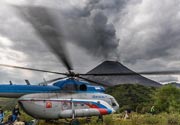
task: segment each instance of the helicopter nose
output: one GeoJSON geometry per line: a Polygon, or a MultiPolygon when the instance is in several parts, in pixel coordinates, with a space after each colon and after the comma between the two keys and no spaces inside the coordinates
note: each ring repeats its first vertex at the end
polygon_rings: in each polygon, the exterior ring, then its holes
{"type": "Polygon", "coordinates": [[[34,100],[26,100],[21,98],[21,99],[18,100],[18,102],[21,107],[24,111],[25,112],[29,115],[35,118],[39,118],[40,119],[46,117],[47,114],[46,113],[44,109],[43,105],[36,104],[36,101],[34,100]]]}
{"type": "Polygon", "coordinates": [[[21,98],[21,99],[18,100],[18,102],[22,109],[28,114],[32,116],[31,113],[32,115],[31,111],[33,111],[33,107],[31,105],[31,101],[25,100],[21,98]]]}
{"type": "Polygon", "coordinates": [[[18,102],[21,108],[25,111],[26,109],[24,106],[23,102],[20,100],[18,100],[18,102]]]}
{"type": "Polygon", "coordinates": [[[30,97],[32,96],[24,95],[26,96],[22,96],[22,97],[18,99],[18,102],[22,109],[29,115],[36,118],[40,118],[38,117],[40,116],[45,113],[43,111],[43,109],[41,112],[40,108],[41,110],[41,105],[37,105],[35,100],[32,100],[34,99],[30,97]],[[39,112],[36,111],[40,110],[39,111],[39,112]]]}

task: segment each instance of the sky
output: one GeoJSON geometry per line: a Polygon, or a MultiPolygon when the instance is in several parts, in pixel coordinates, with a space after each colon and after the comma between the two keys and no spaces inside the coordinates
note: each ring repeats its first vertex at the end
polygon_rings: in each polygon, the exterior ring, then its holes
{"type": "MultiPolygon", "coordinates": [[[[33,0],[29,1],[25,0],[0,0],[0,56],[1,64],[7,64],[56,71],[63,72],[67,72],[63,65],[50,50],[41,39],[32,25],[27,19],[24,19],[17,9],[17,6],[21,8],[29,6],[34,7],[33,12],[41,21],[38,26],[48,31],[49,29],[58,32],[62,36],[60,40],[66,45],[67,51],[75,72],[85,73],[105,60],[114,60],[119,61],[126,66],[135,71],[146,71],[179,70],[180,66],[180,22],[180,0],[99,0],[68,0],[64,1],[60,0],[33,0]],[[58,26],[53,27],[45,25],[46,18],[41,11],[35,8],[41,8],[43,7],[47,8],[51,13],[53,18],[58,26]]],[[[58,75],[21,70],[1,67],[0,74],[0,83],[7,83],[11,80],[16,84],[25,84],[23,79],[29,79],[30,82],[35,83],[41,82],[44,79],[48,80],[54,78],[59,77],[58,75]]],[[[162,76],[147,76],[147,77],[162,83],[172,81],[180,81],[180,75],[164,75],[162,76]]],[[[30,20],[34,18],[30,16],[30,20]]]]}

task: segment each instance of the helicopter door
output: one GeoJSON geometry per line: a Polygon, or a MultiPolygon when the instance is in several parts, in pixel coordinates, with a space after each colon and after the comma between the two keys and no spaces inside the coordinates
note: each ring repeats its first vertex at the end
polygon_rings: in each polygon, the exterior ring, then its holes
{"type": "Polygon", "coordinates": [[[73,103],[68,100],[65,100],[61,102],[61,108],[60,113],[60,117],[64,117],[65,118],[69,117],[73,117],[72,104],[73,103]]]}

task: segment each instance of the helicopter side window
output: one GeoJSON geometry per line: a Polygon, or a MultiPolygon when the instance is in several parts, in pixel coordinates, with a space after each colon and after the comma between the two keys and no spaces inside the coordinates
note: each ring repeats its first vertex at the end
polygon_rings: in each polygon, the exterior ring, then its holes
{"type": "Polygon", "coordinates": [[[81,106],[84,106],[84,103],[81,103],[81,106]]]}
{"type": "Polygon", "coordinates": [[[77,107],[77,103],[74,103],[74,107],[77,107]]]}
{"type": "Polygon", "coordinates": [[[66,84],[61,88],[64,90],[77,90],[77,85],[75,84],[66,84]]]}
{"type": "Polygon", "coordinates": [[[87,91],[87,86],[85,84],[81,84],[83,85],[80,85],[79,89],[82,91],[87,91]]]}

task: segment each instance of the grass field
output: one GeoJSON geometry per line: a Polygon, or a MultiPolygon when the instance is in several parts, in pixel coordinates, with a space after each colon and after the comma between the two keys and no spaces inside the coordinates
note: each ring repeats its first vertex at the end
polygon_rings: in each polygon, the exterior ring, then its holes
{"type": "MultiPolygon", "coordinates": [[[[81,125],[180,125],[180,115],[177,113],[170,113],[172,114],[163,113],[155,115],[147,114],[142,114],[132,113],[130,119],[125,119],[123,118],[123,114],[116,114],[104,116],[104,120],[103,124],[102,122],[96,123],[97,117],[93,117],[91,118],[91,122],[87,123],[87,122],[85,118],[79,118],[81,125]]],[[[62,119],[59,120],[55,122],[57,123],[52,122],[48,122],[42,121],[44,120],[39,121],[39,125],[69,125],[67,124],[69,123],[62,119]]],[[[26,119],[33,119],[28,116],[24,114],[23,113],[22,119],[26,121],[28,120],[26,119]]]]}
{"type": "MultiPolygon", "coordinates": [[[[88,123],[87,124],[86,118],[78,118],[81,124],[82,125],[180,125],[180,114],[178,113],[169,113],[171,114],[166,113],[162,113],[154,115],[148,113],[146,114],[142,114],[132,113],[130,117],[130,119],[124,119],[124,114],[122,113],[118,114],[116,114],[108,115],[104,116],[104,120],[103,124],[102,122],[97,123],[97,117],[92,117],[90,122],[88,123]]],[[[68,122],[62,119],[59,120],[54,122],[45,122],[44,120],[40,120],[39,123],[39,125],[68,125],[68,122]]],[[[20,117],[22,121],[31,121],[33,118],[29,116],[25,113],[22,110],[21,113],[22,114],[20,117]]],[[[5,116],[5,120],[7,120],[8,115],[11,114],[11,111],[6,111],[5,116]]]]}

